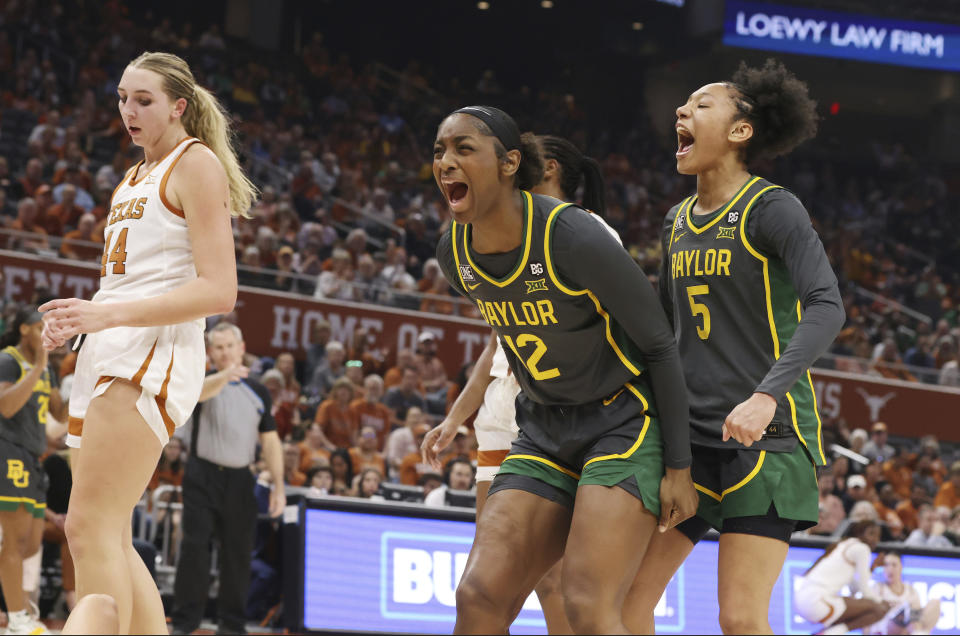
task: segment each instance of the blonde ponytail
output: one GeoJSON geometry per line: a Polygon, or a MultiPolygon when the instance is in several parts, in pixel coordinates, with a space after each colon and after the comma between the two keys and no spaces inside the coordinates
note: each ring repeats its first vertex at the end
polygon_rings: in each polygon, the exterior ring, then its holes
{"type": "Polygon", "coordinates": [[[257,189],[242,170],[233,147],[234,135],[224,108],[211,92],[197,84],[186,62],[176,55],[160,52],[145,52],[130,63],[131,67],[146,69],[158,73],[163,79],[165,92],[171,100],[186,99],[187,105],[180,119],[187,134],[200,140],[212,150],[224,167],[229,185],[231,211],[235,215],[246,216],[257,194],[257,189]]]}

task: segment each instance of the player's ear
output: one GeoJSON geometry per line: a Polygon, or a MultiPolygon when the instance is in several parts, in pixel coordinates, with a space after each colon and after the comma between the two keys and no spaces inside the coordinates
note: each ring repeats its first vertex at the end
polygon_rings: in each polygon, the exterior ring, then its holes
{"type": "Polygon", "coordinates": [[[544,172],[543,181],[547,181],[554,180],[559,178],[559,162],[555,159],[549,158],[551,159],[545,159],[544,166],[544,172]]]}
{"type": "Polygon", "coordinates": [[[515,149],[506,152],[506,156],[500,161],[500,172],[503,177],[511,178],[516,174],[519,169],[522,158],[521,152],[515,149]]]}
{"type": "Polygon", "coordinates": [[[731,126],[730,132],[728,134],[728,141],[735,143],[744,143],[753,137],[754,130],[751,123],[745,119],[741,119],[734,122],[731,126]]]}

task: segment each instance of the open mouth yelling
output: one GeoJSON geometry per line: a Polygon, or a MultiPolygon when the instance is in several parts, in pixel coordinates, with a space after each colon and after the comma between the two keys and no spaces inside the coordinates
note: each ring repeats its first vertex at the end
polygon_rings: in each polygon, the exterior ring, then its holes
{"type": "Polygon", "coordinates": [[[141,130],[141,128],[134,126],[128,126],[128,131],[130,135],[134,135],[139,133],[141,130]]]}
{"type": "Polygon", "coordinates": [[[690,153],[695,141],[693,135],[684,127],[678,125],[676,128],[678,141],[678,149],[675,157],[680,158],[690,153]]]}
{"type": "Polygon", "coordinates": [[[456,208],[466,198],[469,188],[464,182],[453,181],[453,182],[444,182],[445,192],[451,208],[456,208]]]}

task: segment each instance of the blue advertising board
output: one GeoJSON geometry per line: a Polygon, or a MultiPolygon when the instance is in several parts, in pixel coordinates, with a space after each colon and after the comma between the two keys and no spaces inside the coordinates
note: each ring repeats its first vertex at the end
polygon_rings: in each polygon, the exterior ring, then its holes
{"type": "MultiPolygon", "coordinates": [[[[302,627],[311,630],[410,633],[451,633],[455,622],[455,590],[466,563],[475,530],[473,521],[430,518],[377,513],[375,506],[366,511],[306,508],[303,520],[304,561],[302,627]]],[[[668,586],[655,611],[657,633],[718,633],[716,568],[718,543],[709,540],[701,541],[668,586]]],[[[942,616],[934,633],[956,633],[960,619],[960,560],[943,557],[904,555],[904,577],[916,587],[922,599],[941,598],[942,616]]],[[[794,587],[798,578],[823,551],[815,548],[791,547],[783,570],[773,592],[769,617],[775,634],[811,634],[818,629],[793,613],[794,587]]],[[[546,627],[536,597],[531,595],[510,631],[514,634],[545,633],[546,627]]]]}
{"type": "Polygon", "coordinates": [[[901,20],[814,9],[736,0],[726,0],[723,43],[730,46],[798,54],[850,59],[871,62],[952,71],[960,70],[960,25],[901,20]]]}

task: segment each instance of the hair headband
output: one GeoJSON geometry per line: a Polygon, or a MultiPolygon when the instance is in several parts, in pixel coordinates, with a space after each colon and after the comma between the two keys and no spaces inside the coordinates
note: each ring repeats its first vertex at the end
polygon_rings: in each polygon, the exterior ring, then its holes
{"type": "Polygon", "coordinates": [[[473,116],[484,122],[490,129],[496,138],[502,143],[506,150],[519,150],[521,146],[520,131],[515,121],[506,113],[498,108],[487,106],[468,106],[456,110],[451,114],[461,113],[473,116]]]}

